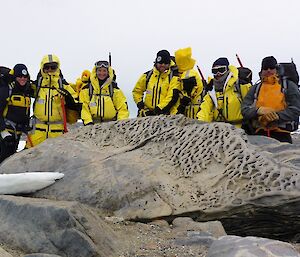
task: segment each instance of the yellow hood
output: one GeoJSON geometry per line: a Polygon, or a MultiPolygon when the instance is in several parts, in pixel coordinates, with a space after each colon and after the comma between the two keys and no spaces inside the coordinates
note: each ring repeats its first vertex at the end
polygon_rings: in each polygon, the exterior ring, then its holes
{"type": "Polygon", "coordinates": [[[43,77],[47,76],[47,74],[43,72],[43,68],[46,63],[52,63],[54,62],[58,64],[58,69],[54,72],[49,73],[50,75],[59,76],[60,74],[60,61],[59,59],[56,55],[52,54],[47,54],[49,55],[45,55],[42,59],[40,66],[41,73],[43,77]]]}
{"type": "Polygon", "coordinates": [[[193,69],[194,66],[196,61],[191,57],[192,55],[192,51],[191,47],[186,48],[178,49],[175,53],[175,61],[178,67],[180,73],[188,70],[193,69]]]}

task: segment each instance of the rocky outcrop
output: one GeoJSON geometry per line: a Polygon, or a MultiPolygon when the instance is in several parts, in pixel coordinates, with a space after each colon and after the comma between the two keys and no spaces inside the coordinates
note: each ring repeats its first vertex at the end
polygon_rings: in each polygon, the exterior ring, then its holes
{"type": "Polygon", "coordinates": [[[89,209],[75,202],[55,201],[26,197],[0,196],[0,241],[13,248],[28,253],[48,253],[64,256],[97,257],[115,256],[125,243],[120,244],[118,237],[105,222],[89,209]]]}
{"type": "Polygon", "coordinates": [[[292,245],[283,242],[262,238],[251,237],[247,237],[243,238],[235,236],[224,236],[213,242],[210,248],[206,257],[241,257],[239,256],[248,257],[299,257],[300,255],[295,249],[292,245]]]}
{"type": "Polygon", "coordinates": [[[7,173],[30,171],[53,171],[65,173],[65,177],[50,187],[33,195],[37,197],[73,201],[77,201],[99,209],[109,214],[133,220],[150,220],[161,216],[170,221],[178,216],[189,216],[198,221],[221,220],[227,232],[232,233],[290,239],[296,237],[300,227],[299,213],[300,179],[299,167],[288,161],[283,162],[273,157],[273,153],[268,149],[279,145],[275,140],[259,145],[251,144],[243,131],[228,124],[218,123],[206,124],[180,116],[157,116],[88,126],[56,139],[51,139],[33,149],[27,150],[7,160],[1,167],[1,171],[7,173]]]}

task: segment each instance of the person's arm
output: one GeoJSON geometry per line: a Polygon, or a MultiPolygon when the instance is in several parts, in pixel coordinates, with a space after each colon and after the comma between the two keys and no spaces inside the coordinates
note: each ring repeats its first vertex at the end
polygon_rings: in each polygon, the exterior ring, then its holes
{"type": "Polygon", "coordinates": [[[197,119],[201,121],[207,122],[211,122],[213,121],[214,109],[214,104],[209,94],[206,94],[200,107],[200,111],[197,114],[197,119]]]}
{"type": "Polygon", "coordinates": [[[162,113],[169,113],[172,106],[174,106],[179,98],[180,86],[180,82],[178,77],[176,76],[174,76],[171,80],[167,93],[166,97],[156,106],[161,110],[162,110],[162,113]]]}
{"type": "Polygon", "coordinates": [[[6,130],[5,129],[5,123],[3,115],[4,115],[4,111],[7,105],[7,99],[9,95],[8,85],[0,85],[0,131],[6,130]]]}
{"type": "Polygon", "coordinates": [[[132,89],[132,93],[134,101],[137,105],[143,101],[144,92],[146,91],[146,79],[147,75],[145,74],[143,74],[139,79],[136,84],[133,90],[132,89]]]}
{"type": "Polygon", "coordinates": [[[257,118],[258,114],[257,113],[257,109],[255,105],[254,107],[254,97],[257,85],[253,85],[255,86],[250,87],[249,91],[243,99],[241,107],[242,114],[244,119],[247,120],[257,118]]]}
{"type": "Polygon", "coordinates": [[[79,96],[79,100],[81,104],[82,102],[81,117],[81,118],[85,126],[86,125],[92,123],[93,123],[93,119],[90,110],[89,105],[90,101],[89,90],[88,88],[81,90],[79,96]]]}
{"type": "Polygon", "coordinates": [[[129,113],[127,103],[126,98],[122,91],[118,88],[114,88],[113,101],[115,108],[117,112],[117,120],[127,119],[129,117],[129,113]]]}
{"type": "Polygon", "coordinates": [[[300,115],[300,93],[297,85],[294,83],[288,80],[287,91],[285,95],[286,100],[287,108],[282,111],[277,112],[277,113],[279,116],[279,122],[282,121],[291,121],[297,119],[300,115]]]}

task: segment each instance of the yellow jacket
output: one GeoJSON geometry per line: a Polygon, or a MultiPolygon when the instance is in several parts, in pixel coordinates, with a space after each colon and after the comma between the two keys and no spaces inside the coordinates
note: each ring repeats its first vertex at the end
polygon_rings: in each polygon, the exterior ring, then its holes
{"type": "Polygon", "coordinates": [[[190,96],[189,97],[188,93],[184,90],[182,80],[180,83],[180,88],[179,99],[171,110],[171,114],[177,114],[178,112],[178,108],[180,104],[180,99],[185,96],[190,98],[192,100],[191,101],[185,108],[184,116],[195,119],[198,112],[199,111],[202,100],[203,84],[199,74],[196,70],[192,69],[182,72],[181,79],[186,79],[191,77],[195,77],[196,78],[196,82],[197,84],[193,89],[190,96]]]}
{"type": "Polygon", "coordinates": [[[173,76],[171,69],[166,72],[162,74],[154,67],[153,68],[152,73],[148,83],[146,83],[147,75],[149,71],[145,73],[140,77],[135,86],[132,92],[134,100],[136,104],[142,101],[145,103],[145,107],[153,111],[155,107],[159,107],[162,111],[170,103],[173,98],[174,89],[179,89],[180,85],[179,79],[177,76],[173,76]]]}
{"type": "Polygon", "coordinates": [[[62,96],[57,90],[59,88],[63,88],[68,91],[69,91],[74,99],[77,97],[76,93],[70,85],[63,83],[62,77],[60,69],[60,62],[57,56],[53,55],[46,55],[42,60],[40,67],[41,68],[40,73],[34,87],[36,99],[34,105],[34,115],[39,121],[46,122],[63,122],[62,96]],[[43,69],[43,65],[50,62],[55,62],[58,64],[58,68],[55,72],[44,73],[43,69]]]}
{"type": "Polygon", "coordinates": [[[224,85],[223,92],[217,92],[213,89],[206,94],[200,107],[201,109],[197,115],[198,120],[208,122],[216,121],[227,122],[237,126],[237,127],[241,127],[242,120],[241,105],[242,101],[251,87],[251,84],[238,85],[238,69],[230,64],[229,69],[230,72],[224,85]]]}
{"type": "Polygon", "coordinates": [[[122,91],[118,88],[116,82],[113,81],[113,71],[111,67],[109,69],[109,77],[102,86],[99,85],[99,81],[96,72],[95,66],[91,73],[90,80],[91,82],[85,85],[80,92],[79,97],[80,102],[82,103],[81,118],[85,124],[93,122],[98,122],[125,119],[129,117],[129,113],[127,105],[126,98],[122,91]]]}

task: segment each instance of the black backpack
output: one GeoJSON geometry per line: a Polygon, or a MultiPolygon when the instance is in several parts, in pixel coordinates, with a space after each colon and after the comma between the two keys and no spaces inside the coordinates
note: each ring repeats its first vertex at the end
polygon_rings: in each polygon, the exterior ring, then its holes
{"type": "Polygon", "coordinates": [[[248,83],[252,84],[252,72],[249,68],[243,67],[238,67],[238,73],[239,83],[242,84],[248,84],[248,83]]]}
{"type": "Polygon", "coordinates": [[[285,79],[293,81],[296,85],[299,85],[299,75],[297,71],[296,65],[295,64],[292,59],[292,61],[289,63],[280,63],[277,65],[277,69],[278,73],[282,79],[285,79]]]}

